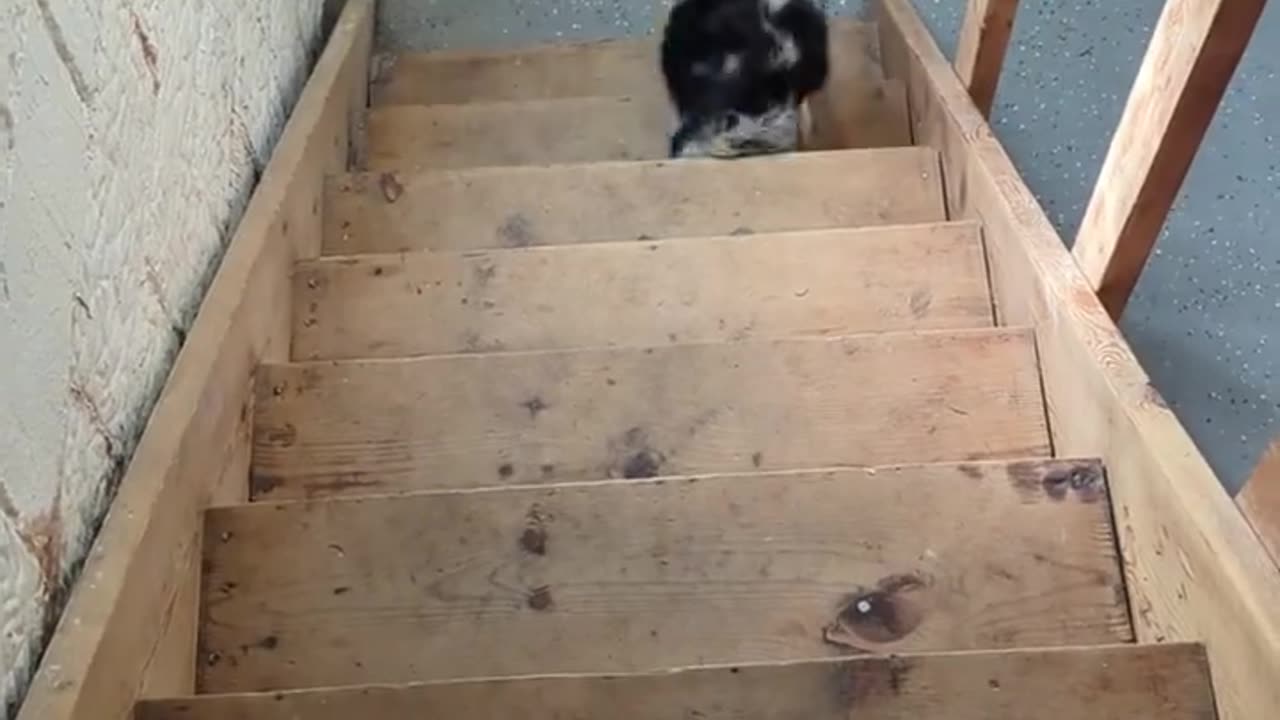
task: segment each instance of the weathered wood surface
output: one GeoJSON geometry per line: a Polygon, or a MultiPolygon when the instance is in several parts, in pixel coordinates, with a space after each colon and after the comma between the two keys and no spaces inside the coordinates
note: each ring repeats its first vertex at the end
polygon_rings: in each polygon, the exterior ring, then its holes
{"type": "Polygon", "coordinates": [[[693,668],[682,671],[614,676],[566,676],[330,688],[307,692],[209,696],[152,702],[144,705],[135,720],[349,720],[353,718],[416,720],[425,717],[507,720],[517,707],[521,717],[536,720],[625,717],[629,720],[671,720],[676,717],[709,720],[777,720],[782,717],[815,720],[1126,720],[1141,718],[1168,720],[1210,720],[1214,715],[1210,670],[1202,646],[1169,644],[906,655],[693,668]]]}
{"type": "Polygon", "coordinates": [[[357,173],[332,179],[326,198],[324,247],[326,254],[397,252],[416,249],[459,250],[732,234],[945,221],[937,152],[923,148],[887,148],[836,152],[813,152],[735,160],[692,160],[606,163],[549,167],[487,168],[416,173],[357,173]]]}
{"type": "Polygon", "coordinates": [[[1019,0],[967,0],[966,10],[956,49],[955,69],[979,111],[985,116],[989,115],[992,108],[1006,53],[1011,37],[1019,0]]]}
{"type": "Polygon", "coordinates": [[[1058,454],[1101,456],[1107,465],[1136,628],[1142,642],[1205,641],[1213,665],[1219,711],[1226,720],[1255,720],[1259,708],[1280,707],[1280,615],[1280,577],[1267,553],[1178,420],[1159,395],[1059,237],[907,0],[881,0],[882,47],[889,72],[907,82],[917,141],[942,149],[950,204],[954,216],[982,219],[991,262],[993,290],[1002,322],[1035,326],[1055,449],[1058,454]]]}
{"type": "MultiPolygon", "coordinates": [[[[558,44],[498,51],[454,51],[410,52],[384,56],[371,90],[373,105],[424,105],[521,101],[617,95],[666,99],[667,95],[659,63],[659,38],[655,37],[558,44]]],[[[876,32],[871,24],[836,18],[831,23],[832,76],[839,79],[842,90],[873,87],[882,74],[875,54],[876,32]]]]}
{"type": "Polygon", "coordinates": [[[618,94],[663,97],[666,93],[657,59],[658,46],[653,38],[563,44],[489,52],[459,51],[410,52],[383,56],[371,90],[373,106],[450,104],[533,100],[618,94]]]}
{"type": "Polygon", "coordinates": [[[1050,453],[1031,333],[1002,328],[674,346],[267,365],[260,368],[253,475],[254,497],[274,499],[659,475],[1042,456],[1050,453]]]}
{"type": "Polygon", "coordinates": [[[1276,438],[1270,445],[1252,474],[1237,496],[1237,503],[1280,568],[1280,438],[1276,438]]]}
{"type": "Polygon", "coordinates": [[[201,688],[208,692],[548,673],[637,671],[704,663],[798,659],[845,653],[994,648],[1123,642],[1131,637],[1101,466],[1097,462],[1065,460],[628,481],[247,506],[213,511],[208,515],[201,688]]]}
{"type": "Polygon", "coordinates": [[[419,106],[390,106],[372,109],[369,116],[367,169],[406,172],[428,170],[633,160],[659,160],[669,156],[668,136],[675,124],[674,115],[662,99],[627,97],[591,97],[496,103],[419,106]]]}
{"type": "Polygon", "coordinates": [[[516,350],[724,341],[796,335],[841,335],[871,331],[984,327],[994,324],[979,226],[968,222],[630,243],[610,243],[509,250],[330,257],[299,264],[294,276],[294,358],[304,360],[462,353],[476,350],[474,338],[485,338],[487,346],[516,350]]]}

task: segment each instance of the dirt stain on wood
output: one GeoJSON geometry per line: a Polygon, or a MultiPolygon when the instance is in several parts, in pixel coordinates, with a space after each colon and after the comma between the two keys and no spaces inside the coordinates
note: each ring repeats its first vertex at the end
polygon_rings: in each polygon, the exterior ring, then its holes
{"type": "Polygon", "coordinates": [[[520,213],[513,213],[499,227],[497,231],[498,238],[502,245],[509,248],[522,248],[537,244],[536,235],[532,222],[524,215],[520,213]]]}
{"type": "Polygon", "coordinates": [[[875,588],[854,593],[843,602],[835,620],[824,629],[824,640],[831,644],[861,651],[863,643],[882,644],[896,642],[906,637],[922,623],[925,616],[924,607],[911,595],[928,587],[927,579],[917,574],[890,575],[879,581],[875,588]]]}
{"type": "Polygon", "coordinates": [[[387,203],[391,204],[396,202],[403,194],[405,189],[394,172],[383,172],[379,178],[379,186],[382,194],[387,203]]]}

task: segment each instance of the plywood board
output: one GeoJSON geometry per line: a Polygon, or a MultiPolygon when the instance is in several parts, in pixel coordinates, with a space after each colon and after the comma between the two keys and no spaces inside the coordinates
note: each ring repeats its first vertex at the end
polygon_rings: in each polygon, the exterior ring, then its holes
{"type": "Polygon", "coordinates": [[[985,261],[977,224],[945,223],[856,230],[838,230],[630,243],[610,243],[507,250],[333,257],[300,263],[294,277],[294,359],[386,357],[475,352],[474,338],[486,338],[486,346],[522,350],[736,340],[797,335],[836,335],[889,330],[985,327],[993,324],[985,261]]]}
{"type": "Polygon", "coordinates": [[[244,506],[208,514],[201,689],[215,692],[544,673],[623,672],[705,663],[798,659],[839,654],[1125,642],[1130,634],[1101,465],[1088,461],[1023,462],[651,480],[244,506]]]}
{"type": "Polygon", "coordinates": [[[816,152],[733,160],[691,160],[606,163],[544,167],[489,168],[415,173],[359,173],[333,178],[326,197],[325,254],[395,252],[418,249],[465,250],[740,233],[931,222],[946,220],[937,152],[923,148],[888,148],[837,152],[816,152]]]}
{"type": "Polygon", "coordinates": [[[254,497],[284,498],[677,474],[1038,456],[1049,452],[1033,344],[1029,332],[998,329],[632,348],[267,365],[260,370],[253,478],[254,497]]]}

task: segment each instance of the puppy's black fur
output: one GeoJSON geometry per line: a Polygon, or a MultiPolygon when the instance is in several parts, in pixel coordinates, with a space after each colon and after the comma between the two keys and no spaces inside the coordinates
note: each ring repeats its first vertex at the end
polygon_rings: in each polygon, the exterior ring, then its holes
{"type": "Polygon", "coordinates": [[[798,130],[798,109],[807,97],[822,88],[828,75],[828,27],[823,11],[810,0],[678,0],[669,15],[661,50],[662,71],[681,122],[671,141],[671,155],[704,154],[731,156],[789,149],[798,130]]]}

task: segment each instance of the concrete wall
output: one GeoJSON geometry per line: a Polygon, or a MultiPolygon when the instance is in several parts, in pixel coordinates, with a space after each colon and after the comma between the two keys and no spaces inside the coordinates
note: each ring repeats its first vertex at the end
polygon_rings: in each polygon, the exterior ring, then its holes
{"type": "MultiPolygon", "coordinates": [[[[1229,490],[1237,490],[1272,437],[1280,433],[1280,354],[1272,348],[1280,334],[1280,222],[1274,197],[1280,186],[1280,149],[1273,129],[1280,120],[1279,59],[1271,50],[1280,39],[1280,8],[1271,2],[1226,97],[1121,325],[1142,362],[1229,490]]],[[[993,115],[994,130],[1063,237],[1072,240],[1164,0],[1023,0],[993,115]]],[[[660,27],[670,0],[380,0],[379,44],[385,48],[509,47],[538,42],[645,34],[660,27]]],[[[965,5],[964,0],[914,0],[944,51],[951,54],[965,5]]],[[[863,0],[824,0],[832,13],[859,13],[863,0]]]]}
{"type": "Polygon", "coordinates": [[[0,3],[0,538],[0,708],[15,701],[32,669],[43,633],[55,617],[62,589],[82,558],[219,257],[312,62],[319,43],[322,0],[8,0],[0,3]]]}

